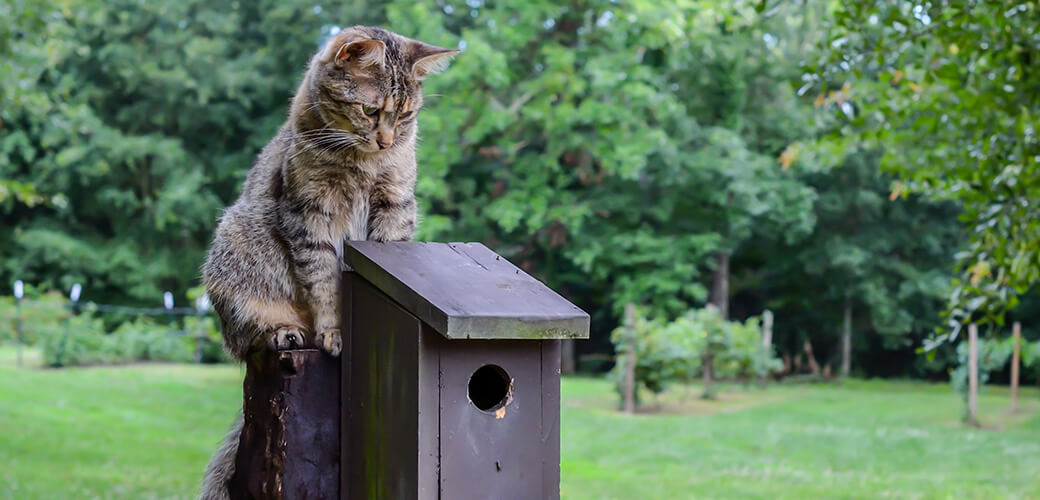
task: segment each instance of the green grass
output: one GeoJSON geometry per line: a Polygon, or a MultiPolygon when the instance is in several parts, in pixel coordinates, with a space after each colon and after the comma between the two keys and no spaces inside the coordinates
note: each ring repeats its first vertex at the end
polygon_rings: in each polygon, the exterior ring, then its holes
{"type": "MultiPolygon", "coordinates": [[[[841,385],[779,385],[767,389],[727,387],[719,401],[683,400],[681,389],[665,395],[657,408],[632,416],[618,415],[611,385],[599,379],[571,378],[563,381],[562,492],[567,499],[624,498],[1040,498],[1040,395],[1032,387],[1022,392],[1023,413],[1008,413],[1006,388],[988,387],[981,400],[984,429],[967,429],[958,423],[960,405],[947,386],[897,382],[851,381],[841,385]]],[[[13,350],[0,348],[0,498],[25,499],[86,498],[193,498],[206,460],[230,423],[240,401],[241,368],[228,366],[152,365],[66,369],[15,368],[13,350]]]]}

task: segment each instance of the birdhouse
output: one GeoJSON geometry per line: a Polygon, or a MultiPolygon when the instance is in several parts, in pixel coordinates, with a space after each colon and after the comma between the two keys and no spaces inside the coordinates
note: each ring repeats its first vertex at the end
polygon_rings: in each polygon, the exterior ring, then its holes
{"type": "Polygon", "coordinates": [[[341,450],[341,497],[353,499],[444,498],[546,499],[559,497],[560,339],[588,338],[589,315],[482,244],[401,242],[397,243],[351,242],[344,251],[348,270],[343,277],[343,322],[341,450]]]}

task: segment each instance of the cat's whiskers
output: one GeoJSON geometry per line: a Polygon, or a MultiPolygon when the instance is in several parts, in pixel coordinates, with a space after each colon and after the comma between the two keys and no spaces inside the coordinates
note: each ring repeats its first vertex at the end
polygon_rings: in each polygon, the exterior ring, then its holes
{"type": "MultiPolygon", "coordinates": [[[[313,134],[302,133],[297,135],[301,140],[302,144],[297,144],[297,150],[288,160],[292,161],[304,153],[310,151],[316,150],[319,154],[327,150],[339,151],[359,144],[362,142],[355,136],[341,132],[336,131],[329,133],[313,134]]],[[[320,131],[309,131],[312,132],[324,132],[324,128],[320,131]]]]}
{"type": "Polygon", "coordinates": [[[327,105],[332,103],[328,101],[317,100],[312,103],[304,109],[300,111],[302,112],[300,113],[305,113],[321,105],[327,105]]]}

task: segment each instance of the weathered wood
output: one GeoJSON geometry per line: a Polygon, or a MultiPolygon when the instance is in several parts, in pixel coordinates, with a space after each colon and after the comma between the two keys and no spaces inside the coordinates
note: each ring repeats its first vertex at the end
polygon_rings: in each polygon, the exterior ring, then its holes
{"type": "Polygon", "coordinates": [[[458,339],[477,338],[504,339],[588,338],[589,315],[529,275],[479,243],[382,243],[362,241],[348,243],[345,260],[358,274],[419,319],[447,338],[458,339]]]}
{"type": "Polygon", "coordinates": [[[978,415],[978,345],[977,338],[978,336],[977,325],[973,323],[969,325],[969,383],[968,406],[968,423],[975,426],[979,426],[978,415]]]}
{"type": "MultiPolygon", "coordinates": [[[[546,439],[542,408],[541,343],[536,341],[505,340],[493,342],[445,342],[441,350],[440,453],[445,459],[440,464],[441,498],[466,498],[511,499],[545,498],[543,481],[547,478],[540,472],[547,449],[555,446],[546,439]],[[471,379],[479,369],[489,365],[500,368],[507,381],[503,400],[482,411],[469,402],[475,396],[469,391],[471,379]],[[536,385],[529,388],[517,385],[523,383],[536,385]]],[[[485,369],[491,373],[497,373],[496,369],[485,369]]]]}
{"type": "Polygon", "coordinates": [[[432,437],[436,443],[436,429],[420,428],[421,420],[437,418],[436,400],[422,399],[426,395],[437,396],[437,375],[433,361],[421,356],[421,342],[428,340],[443,340],[437,335],[422,336],[422,325],[417,319],[365,281],[351,277],[352,317],[348,318],[350,354],[343,359],[344,371],[349,371],[350,385],[344,388],[345,411],[350,422],[343,434],[345,442],[344,459],[349,466],[344,475],[344,498],[363,500],[409,498],[430,499],[437,498],[437,479],[420,481],[431,469],[435,470],[437,455],[422,454],[419,442],[427,442],[432,437]]]}
{"type": "Polygon", "coordinates": [[[561,457],[560,442],[561,392],[560,386],[561,340],[542,340],[541,345],[541,411],[540,447],[542,454],[542,494],[540,498],[548,500],[558,500],[560,496],[561,457]]]}
{"type": "Polygon", "coordinates": [[[1018,400],[1020,368],[1021,344],[1021,324],[1017,321],[1013,323],[1013,349],[1011,367],[1010,394],[1011,398],[1011,412],[1018,412],[1018,400]]]}
{"type": "Polygon", "coordinates": [[[241,435],[235,474],[228,484],[231,499],[314,499],[335,498],[339,496],[339,478],[340,384],[339,361],[318,350],[304,349],[269,353],[256,353],[248,360],[244,388],[244,427],[241,435]]]}

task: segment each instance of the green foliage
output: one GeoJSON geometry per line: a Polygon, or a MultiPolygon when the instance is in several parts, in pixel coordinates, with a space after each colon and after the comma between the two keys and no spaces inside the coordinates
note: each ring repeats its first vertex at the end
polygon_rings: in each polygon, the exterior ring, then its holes
{"type": "Polygon", "coordinates": [[[189,317],[184,318],[184,331],[192,338],[192,342],[199,342],[199,352],[200,356],[199,361],[203,363],[223,363],[232,361],[223,347],[223,343],[216,316],[212,315],[189,317]]]}
{"type": "Polygon", "coordinates": [[[222,353],[212,317],[192,318],[185,324],[192,329],[184,331],[149,318],[142,317],[124,323],[113,332],[106,332],[101,319],[91,313],[88,305],[85,311],[73,316],[66,327],[64,323],[49,330],[42,338],[42,352],[44,363],[52,367],[119,363],[141,361],[189,362],[195,359],[195,332],[204,332],[206,336],[202,340],[203,362],[227,361],[227,357],[222,353]]]}
{"type": "MultiPolygon", "coordinates": [[[[977,366],[978,374],[978,386],[980,394],[989,380],[991,372],[1002,369],[1008,362],[1012,354],[1013,344],[1010,339],[1001,339],[989,338],[978,340],[977,366]]],[[[967,404],[969,396],[969,344],[966,338],[958,344],[956,349],[958,366],[950,372],[951,383],[954,391],[961,395],[965,403],[963,417],[965,421],[969,418],[967,404]]]]}
{"type": "Polygon", "coordinates": [[[466,50],[428,90],[441,96],[430,100],[422,121],[425,139],[420,154],[419,193],[429,202],[424,237],[483,240],[602,314],[619,314],[609,306],[629,302],[646,303],[658,314],[675,315],[706,298],[711,254],[734,251],[755,237],[772,240],[798,237],[812,229],[811,192],[775,159],[788,144],[802,136],[807,129],[789,125],[804,113],[786,79],[798,70],[785,62],[785,50],[795,51],[794,42],[771,48],[761,40],[768,30],[789,30],[780,14],[763,16],[748,4],[616,2],[585,0],[565,5],[548,1],[480,3],[448,2],[440,13],[421,3],[389,4],[388,19],[395,28],[450,46],[461,38],[466,50]]]}
{"type": "Polygon", "coordinates": [[[636,356],[635,381],[637,385],[636,395],[638,400],[638,388],[644,388],[656,395],[678,382],[689,384],[696,377],[702,374],[704,357],[709,356],[713,359],[715,377],[746,380],[755,377],[763,377],[783,366],[774,354],[763,347],[758,319],[753,317],[743,322],[725,321],[716,308],[710,307],[691,310],[672,321],[649,319],[638,311],[630,328],[623,325],[614,330],[611,337],[618,355],[610,376],[621,394],[625,370],[628,365],[633,344],[636,356]]]}
{"type": "Polygon", "coordinates": [[[1035,201],[1040,184],[1040,139],[1037,134],[1040,75],[1035,69],[1038,4],[1031,2],[940,0],[924,3],[878,0],[846,3],[838,10],[830,64],[824,64],[827,81],[847,82],[837,98],[856,104],[842,128],[845,136],[884,147],[884,166],[904,179],[895,189],[896,195],[912,189],[955,201],[964,208],[961,218],[971,237],[966,249],[958,255],[960,274],[950,295],[951,307],[946,334],[937,340],[956,339],[962,324],[970,321],[1003,323],[1004,312],[1017,304],[1018,296],[1040,279],[1040,207],[1035,201]]]}
{"type": "MultiPolygon", "coordinates": [[[[449,71],[426,84],[418,191],[423,212],[421,239],[483,241],[593,313],[593,349],[605,352],[622,303],[646,304],[650,316],[672,318],[703,304],[713,283],[729,283],[732,316],[740,319],[767,307],[778,312],[775,345],[790,353],[808,336],[821,355],[833,354],[844,306],[853,310],[854,350],[886,365],[890,350],[910,350],[938,320],[939,296],[953,294],[964,314],[988,308],[1013,287],[1025,284],[1034,263],[1035,203],[1021,203],[1035,183],[1033,84],[1026,59],[1027,12],[977,2],[928,4],[929,34],[898,46],[923,25],[909,3],[760,2],[536,1],[396,0],[341,4],[302,1],[208,2],[10,0],[0,5],[0,80],[11,84],[0,87],[0,220],[0,284],[19,279],[57,290],[84,283],[84,301],[154,306],[165,289],[180,297],[197,283],[198,268],[221,208],[233,201],[251,161],[285,118],[286,104],[311,53],[338,25],[374,23],[429,42],[464,49],[449,71]],[[965,243],[949,221],[962,211],[976,231],[965,277],[953,283],[948,249],[965,243]],[[946,193],[947,203],[905,194],[908,189],[946,193]],[[967,68],[993,69],[994,80],[979,81],[967,68]],[[902,182],[877,172],[880,154],[902,182]],[[714,272],[721,257],[731,257],[730,273],[714,272]],[[981,43],[1012,48],[988,55],[981,43]],[[827,71],[803,74],[813,64],[827,71]]],[[[38,322],[44,330],[62,322],[59,312],[38,322]]],[[[203,357],[218,360],[221,351],[207,341],[203,357]]],[[[108,331],[126,319],[105,316],[108,331]]],[[[728,362],[717,359],[718,369],[730,376],[728,362]]],[[[685,378],[701,368],[682,366],[685,378]]]]}
{"type": "Polygon", "coordinates": [[[199,265],[221,208],[232,201],[253,158],[284,120],[287,98],[293,93],[303,66],[334,22],[376,21],[363,6],[294,1],[229,2],[223,1],[152,2],[79,0],[68,2],[7,2],[1,7],[5,21],[0,33],[0,80],[11,83],[0,88],[0,212],[11,231],[0,232],[0,276],[5,283],[18,279],[65,289],[76,281],[84,284],[84,299],[118,303],[156,303],[165,289],[181,293],[197,281],[199,265]]]}
{"type": "Polygon", "coordinates": [[[19,310],[15,305],[15,299],[10,296],[0,296],[0,341],[15,341],[17,318],[20,312],[22,320],[22,342],[27,345],[36,345],[40,339],[49,337],[62,328],[68,315],[67,300],[58,292],[40,292],[36,287],[26,286],[25,298],[19,310]]]}
{"type": "MultiPolygon", "coordinates": [[[[878,349],[912,349],[933,333],[951,288],[953,262],[951,250],[964,242],[956,219],[958,211],[952,203],[934,201],[919,195],[892,198],[890,190],[894,177],[879,170],[881,151],[856,149],[850,151],[831,169],[804,172],[801,178],[818,193],[814,208],[817,224],[814,233],[791,246],[764,250],[774,256],[774,264],[767,267],[761,282],[769,301],[765,304],[781,318],[776,327],[778,340],[796,348],[804,336],[810,336],[815,347],[837,346],[846,308],[850,309],[852,336],[852,359],[854,366],[859,354],[878,349]]],[[[922,375],[906,367],[891,375],[922,375]]]]}

